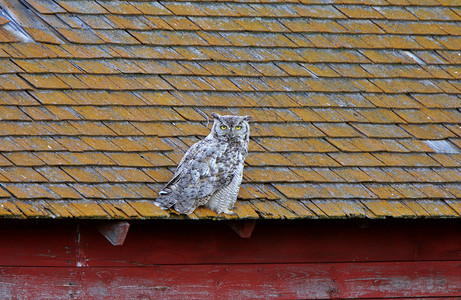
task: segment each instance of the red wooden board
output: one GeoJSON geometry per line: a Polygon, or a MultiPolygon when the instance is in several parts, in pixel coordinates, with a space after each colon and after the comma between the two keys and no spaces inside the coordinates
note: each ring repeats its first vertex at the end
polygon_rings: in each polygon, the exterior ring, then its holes
{"type": "Polygon", "coordinates": [[[455,221],[423,222],[419,221],[399,222],[372,222],[365,227],[350,221],[328,222],[258,222],[250,239],[239,238],[224,222],[156,222],[132,223],[124,246],[112,246],[96,229],[98,223],[54,222],[4,222],[0,223],[0,298],[36,299],[42,297],[51,299],[72,298],[82,299],[191,298],[219,298],[230,299],[253,298],[349,298],[425,298],[461,297],[461,226],[455,221]]]}
{"type": "Polygon", "coordinates": [[[64,224],[57,222],[55,226],[51,226],[40,224],[33,224],[26,226],[20,223],[16,223],[6,225],[0,222],[0,266],[76,266],[76,256],[77,224],[64,224]]]}
{"type": "Polygon", "coordinates": [[[440,224],[413,222],[402,224],[373,223],[368,228],[361,228],[356,224],[348,222],[307,223],[273,224],[257,223],[251,238],[242,239],[223,223],[189,223],[156,222],[152,223],[132,224],[124,245],[113,247],[95,228],[92,224],[60,223],[28,226],[19,228],[15,226],[0,227],[1,244],[9,247],[0,247],[0,266],[75,266],[79,265],[92,266],[134,266],[158,264],[266,263],[289,263],[375,261],[461,260],[461,227],[456,221],[440,224]]]}
{"type": "Polygon", "coordinates": [[[25,299],[33,295],[37,298],[45,297],[57,299],[75,297],[81,299],[95,298],[100,299],[157,299],[161,298],[176,299],[233,299],[306,298],[310,299],[343,298],[362,298],[397,297],[434,297],[461,296],[461,262],[428,262],[424,263],[412,262],[388,263],[346,263],[312,264],[189,265],[138,267],[68,268],[70,267],[32,268],[5,267],[0,269],[0,294],[4,297],[25,299]]]}

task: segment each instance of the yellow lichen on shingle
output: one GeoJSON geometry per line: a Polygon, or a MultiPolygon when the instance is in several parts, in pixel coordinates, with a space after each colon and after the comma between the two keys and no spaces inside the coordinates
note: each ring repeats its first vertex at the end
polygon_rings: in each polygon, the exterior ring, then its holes
{"type": "Polygon", "coordinates": [[[132,201],[128,204],[143,218],[150,218],[163,217],[167,217],[169,216],[168,212],[164,211],[159,208],[154,204],[152,202],[144,201],[132,201]]]}
{"type": "Polygon", "coordinates": [[[11,20],[0,17],[0,199],[0,215],[6,217],[119,218],[183,218],[172,211],[161,211],[152,202],[161,188],[172,176],[186,149],[208,134],[211,126],[203,115],[212,113],[251,115],[254,119],[244,178],[234,216],[219,216],[206,209],[199,209],[191,218],[229,219],[240,218],[459,217],[461,155],[460,21],[459,8],[447,2],[355,1],[315,4],[304,1],[267,1],[255,3],[214,2],[78,1],[59,0],[51,1],[25,0],[36,19],[26,19],[16,11],[9,14],[23,27],[25,37],[10,28],[11,20]],[[26,37],[30,43],[21,42],[26,37]]]}

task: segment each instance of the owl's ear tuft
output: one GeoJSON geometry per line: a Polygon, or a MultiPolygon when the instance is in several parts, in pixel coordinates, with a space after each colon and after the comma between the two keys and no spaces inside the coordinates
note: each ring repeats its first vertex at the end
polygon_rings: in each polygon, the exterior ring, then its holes
{"type": "Polygon", "coordinates": [[[220,119],[221,116],[217,113],[213,112],[212,111],[211,116],[215,119],[220,119]]]}
{"type": "Polygon", "coordinates": [[[252,117],[248,115],[246,116],[244,116],[243,119],[248,122],[253,122],[254,121],[253,117],[252,117]]]}

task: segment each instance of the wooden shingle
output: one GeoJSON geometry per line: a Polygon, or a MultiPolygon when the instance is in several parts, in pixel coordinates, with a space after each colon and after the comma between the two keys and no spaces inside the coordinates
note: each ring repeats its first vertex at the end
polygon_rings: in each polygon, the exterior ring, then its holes
{"type": "Polygon", "coordinates": [[[236,216],[219,216],[204,208],[190,216],[199,219],[305,218],[459,217],[461,149],[460,27],[460,8],[447,1],[338,1],[321,3],[317,1],[198,2],[25,0],[32,15],[27,18],[13,13],[30,42],[11,30],[10,20],[0,17],[0,199],[0,215],[5,217],[116,218],[183,218],[172,211],[159,210],[152,202],[163,184],[170,180],[184,152],[194,143],[208,135],[211,127],[204,116],[212,113],[249,115],[253,117],[249,149],[243,183],[235,210],[236,216]]]}

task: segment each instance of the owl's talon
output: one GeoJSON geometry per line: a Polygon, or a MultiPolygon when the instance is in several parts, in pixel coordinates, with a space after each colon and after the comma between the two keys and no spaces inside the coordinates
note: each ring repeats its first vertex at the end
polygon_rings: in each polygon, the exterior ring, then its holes
{"type": "Polygon", "coordinates": [[[222,212],[223,214],[232,215],[236,215],[236,213],[234,211],[230,210],[226,210],[222,212]]]}

